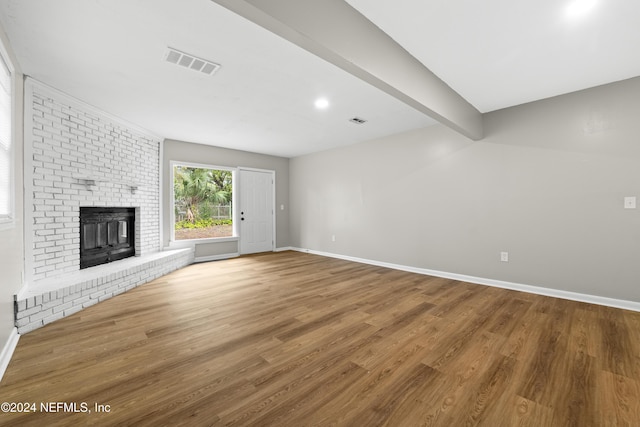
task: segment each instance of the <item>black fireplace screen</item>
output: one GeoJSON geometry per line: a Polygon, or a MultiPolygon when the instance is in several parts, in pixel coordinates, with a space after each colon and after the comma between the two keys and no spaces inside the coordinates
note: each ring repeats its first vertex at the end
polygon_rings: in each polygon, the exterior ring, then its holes
{"type": "Polygon", "coordinates": [[[80,207],[80,269],[106,263],[135,255],[135,208],[101,207],[80,207]]]}

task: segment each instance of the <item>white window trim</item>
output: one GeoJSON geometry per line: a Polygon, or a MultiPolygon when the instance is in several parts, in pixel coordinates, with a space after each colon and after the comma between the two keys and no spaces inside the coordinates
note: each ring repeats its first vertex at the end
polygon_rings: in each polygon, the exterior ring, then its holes
{"type": "Polygon", "coordinates": [[[15,176],[15,152],[16,143],[15,139],[16,131],[16,93],[15,70],[14,65],[2,40],[0,40],[0,54],[10,73],[11,96],[11,129],[9,155],[9,216],[6,218],[0,218],[0,230],[15,228],[16,225],[15,192],[16,181],[15,176]]]}
{"type": "Polygon", "coordinates": [[[169,193],[170,197],[170,207],[169,211],[170,227],[170,239],[169,243],[172,248],[189,247],[196,244],[231,241],[238,241],[236,214],[235,208],[232,213],[233,229],[233,235],[229,237],[194,239],[187,239],[175,240],[175,193],[173,185],[174,181],[174,174],[175,166],[183,166],[193,168],[201,168],[232,171],[232,185],[234,190],[232,196],[232,206],[236,207],[236,190],[237,168],[197,163],[172,160],[169,162],[170,168],[170,172],[169,181],[170,189],[169,193]]]}

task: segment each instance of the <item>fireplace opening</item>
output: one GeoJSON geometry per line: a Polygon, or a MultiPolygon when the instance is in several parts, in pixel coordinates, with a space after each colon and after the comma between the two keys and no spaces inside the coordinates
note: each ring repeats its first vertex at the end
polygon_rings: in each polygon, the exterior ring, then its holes
{"type": "Polygon", "coordinates": [[[130,257],[135,255],[135,208],[105,207],[80,207],[80,269],[86,268],[130,257]]]}

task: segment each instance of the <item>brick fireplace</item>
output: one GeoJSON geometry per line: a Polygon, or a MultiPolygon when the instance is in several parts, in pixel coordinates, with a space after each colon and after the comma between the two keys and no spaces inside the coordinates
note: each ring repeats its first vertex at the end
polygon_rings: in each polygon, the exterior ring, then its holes
{"type": "Polygon", "coordinates": [[[31,252],[31,280],[36,281],[80,270],[80,208],[103,207],[138,208],[139,229],[135,244],[138,256],[158,251],[160,247],[160,201],[159,190],[160,140],[117,119],[43,85],[35,82],[28,87],[25,103],[30,102],[32,109],[32,141],[30,154],[33,173],[31,179],[24,179],[31,185],[32,207],[26,210],[33,211],[31,252]]]}
{"type": "MultiPolygon", "coordinates": [[[[109,278],[116,267],[102,268],[97,259],[113,261],[113,265],[127,261],[117,259],[122,252],[142,259],[137,264],[144,264],[144,257],[159,253],[161,247],[160,224],[160,138],[32,79],[26,79],[25,86],[25,241],[26,286],[16,297],[16,322],[21,333],[52,321],[79,307],[70,296],[76,292],[82,308],[95,302],[85,299],[89,290],[97,300],[124,290],[117,289],[102,293],[98,291],[101,286],[114,285],[109,278]],[[135,213],[135,226],[124,226],[118,220],[80,224],[81,209],[93,210],[114,207],[135,213]],[[61,295],[58,311],[43,303],[42,299],[57,300],[57,291],[73,287],[61,295]],[[81,262],[81,248],[88,247],[90,257],[81,262]],[[101,247],[108,248],[106,254],[96,255],[101,247]],[[44,313],[35,308],[39,301],[44,313]],[[128,243],[121,242],[125,233],[128,243]],[[81,296],[83,285],[86,292],[81,296]],[[99,233],[104,228],[105,234],[99,233]]],[[[163,269],[154,264],[154,274],[125,281],[128,287],[163,273],[163,269]]],[[[167,268],[176,269],[190,261],[167,262],[167,268]]],[[[135,265],[128,261],[123,267],[128,271],[135,265]]],[[[153,256],[156,261],[162,258],[161,254],[153,256]]]]}
{"type": "Polygon", "coordinates": [[[31,158],[33,174],[29,182],[32,186],[32,221],[31,264],[32,282],[80,270],[80,207],[103,207],[138,208],[139,234],[135,243],[137,256],[158,251],[160,247],[159,198],[159,139],[119,120],[43,85],[37,84],[28,85],[31,89],[27,98],[32,107],[32,131],[31,158]]]}

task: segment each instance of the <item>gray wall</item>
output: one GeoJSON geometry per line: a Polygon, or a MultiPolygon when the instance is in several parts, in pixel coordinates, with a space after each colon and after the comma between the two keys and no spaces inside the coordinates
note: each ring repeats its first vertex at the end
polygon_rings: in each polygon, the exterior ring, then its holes
{"type": "MultiPolygon", "coordinates": [[[[170,214],[170,166],[170,161],[179,161],[206,164],[229,167],[246,167],[259,169],[274,170],[276,175],[276,182],[275,186],[276,198],[276,248],[289,247],[289,159],[280,157],[272,156],[172,140],[165,140],[163,144],[162,179],[164,184],[162,189],[163,205],[163,245],[168,246],[171,233],[170,214]],[[279,209],[284,204],[284,210],[279,209]]],[[[195,248],[197,257],[205,257],[223,254],[234,253],[238,251],[237,242],[220,242],[218,243],[198,244],[195,248]]]]}
{"type": "Polygon", "coordinates": [[[291,246],[397,264],[640,302],[640,210],[623,210],[623,196],[640,196],[640,77],[484,115],[486,138],[475,143],[440,125],[343,148],[290,159],[291,246]],[[509,251],[509,263],[500,262],[500,251],[509,251]]]}
{"type": "Polygon", "coordinates": [[[14,295],[22,286],[24,268],[23,209],[23,77],[19,70],[17,62],[13,56],[9,43],[2,29],[0,29],[0,37],[5,47],[9,50],[9,54],[16,69],[15,78],[16,82],[15,93],[16,100],[15,107],[14,136],[14,167],[15,221],[15,226],[8,229],[0,229],[0,352],[3,349],[14,327],[14,295]]]}

